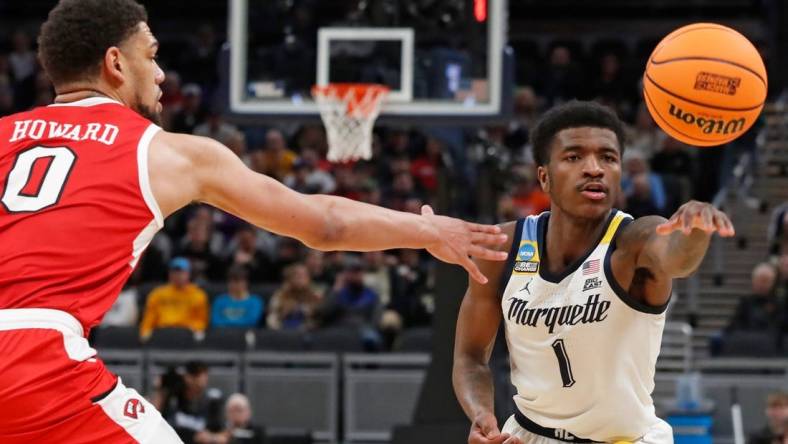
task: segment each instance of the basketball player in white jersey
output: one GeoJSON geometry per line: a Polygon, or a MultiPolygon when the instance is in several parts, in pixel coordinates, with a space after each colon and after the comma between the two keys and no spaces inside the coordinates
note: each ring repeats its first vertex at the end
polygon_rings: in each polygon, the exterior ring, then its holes
{"type": "Polygon", "coordinates": [[[457,323],[453,379],[456,394],[472,424],[468,444],[532,444],[610,442],[624,441],[651,444],[673,443],[671,427],[656,416],[650,393],[673,279],[690,275],[704,258],[712,233],[731,237],[735,232],[727,216],[706,203],[692,201],[682,206],[668,221],[656,215],[636,219],[612,207],[620,191],[623,126],[614,114],[600,105],[588,102],[572,102],[550,110],[533,129],[532,138],[540,185],[551,196],[551,211],[501,226],[512,240],[507,264],[478,260],[480,269],[491,279],[487,284],[470,283],[457,323]],[[511,379],[517,390],[516,410],[500,431],[493,412],[493,384],[488,362],[501,318],[504,322],[511,364],[511,379]]]}

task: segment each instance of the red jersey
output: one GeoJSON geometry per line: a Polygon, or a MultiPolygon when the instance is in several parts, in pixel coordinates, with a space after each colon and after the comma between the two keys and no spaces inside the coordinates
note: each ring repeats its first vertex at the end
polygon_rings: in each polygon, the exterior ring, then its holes
{"type": "Polygon", "coordinates": [[[108,98],[90,98],[68,104],[56,104],[13,115],[0,119],[0,261],[0,309],[23,308],[47,308],[65,311],[75,317],[83,326],[85,334],[98,323],[112,305],[144,249],[163,224],[162,216],[151,191],[147,168],[147,155],[150,141],[159,128],[132,110],[108,98]]]}

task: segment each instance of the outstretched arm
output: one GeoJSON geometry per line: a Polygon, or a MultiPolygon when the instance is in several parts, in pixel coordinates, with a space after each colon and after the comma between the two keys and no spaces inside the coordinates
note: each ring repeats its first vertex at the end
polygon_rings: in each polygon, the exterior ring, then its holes
{"type": "Polygon", "coordinates": [[[293,237],[316,249],[364,251],[397,248],[425,248],[438,259],[463,266],[476,281],[485,282],[485,278],[468,256],[473,256],[488,260],[505,260],[506,254],[489,249],[506,241],[498,227],[470,223],[447,217],[434,215],[428,206],[423,207],[421,215],[399,212],[335,196],[300,194],[286,187],[272,178],[256,173],[245,166],[229,149],[210,139],[193,136],[161,132],[154,137],[150,151],[149,165],[153,192],[165,216],[193,201],[206,202],[238,216],[260,227],[281,235],[293,237]]]}
{"type": "Polygon", "coordinates": [[[647,275],[647,282],[642,284],[644,300],[653,305],[662,305],[667,301],[670,291],[670,282],[675,278],[687,277],[695,271],[705,256],[712,233],[717,232],[724,237],[732,237],[735,233],[733,226],[727,215],[706,202],[690,201],[681,206],[669,220],[656,216],[640,217],[624,230],[619,241],[619,246],[635,265],[628,275],[647,275]]]}
{"type": "MultiPolygon", "coordinates": [[[[504,263],[476,260],[480,268],[491,280],[486,284],[470,282],[461,306],[456,328],[453,371],[452,378],[455,393],[468,418],[473,422],[469,435],[468,444],[518,444],[519,440],[506,434],[501,434],[494,413],[493,399],[494,388],[492,374],[488,364],[496,335],[502,317],[500,300],[498,296],[500,279],[504,269],[504,263]]],[[[510,223],[503,226],[504,232],[512,237],[514,224],[510,223]]]]}

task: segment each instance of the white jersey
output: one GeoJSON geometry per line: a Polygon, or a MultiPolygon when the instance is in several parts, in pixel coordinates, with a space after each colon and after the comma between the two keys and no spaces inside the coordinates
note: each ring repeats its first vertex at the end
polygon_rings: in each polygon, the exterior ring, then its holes
{"type": "Polygon", "coordinates": [[[613,209],[602,235],[586,254],[571,265],[560,275],[554,275],[539,263],[545,256],[545,241],[549,212],[518,221],[512,248],[502,282],[503,293],[501,303],[510,358],[512,382],[518,390],[514,399],[520,414],[539,426],[556,430],[556,436],[570,442],[578,438],[596,441],[636,440],[658,421],[650,394],[654,387],[655,364],[659,353],[667,305],[660,307],[648,306],[627,295],[613,277],[610,263],[617,232],[633,219],[627,214],[613,209]]]}

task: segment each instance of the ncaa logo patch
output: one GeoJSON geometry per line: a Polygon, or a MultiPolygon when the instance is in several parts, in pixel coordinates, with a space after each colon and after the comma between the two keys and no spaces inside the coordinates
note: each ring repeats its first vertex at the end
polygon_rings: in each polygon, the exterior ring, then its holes
{"type": "Polygon", "coordinates": [[[527,243],[523,243],[520,247],[517,254],[517,261],[529,261],[535,257],[536,251],[535,246],[531,242],[527,243]]]}

